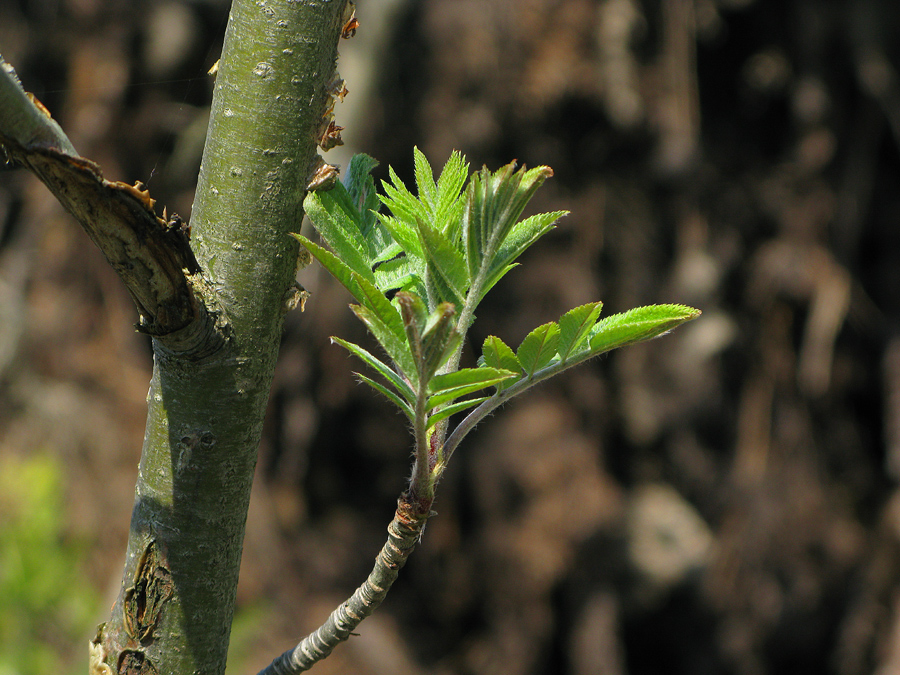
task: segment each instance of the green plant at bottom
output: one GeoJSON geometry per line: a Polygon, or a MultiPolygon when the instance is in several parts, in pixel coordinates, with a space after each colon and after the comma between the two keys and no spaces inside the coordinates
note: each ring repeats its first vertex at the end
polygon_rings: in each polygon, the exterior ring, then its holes
{"type": "Polygon", "coordinates": [[[299,234],[293,236],[356,298],[352,310],[375,337],[387,358],[380,358],[360,346],[336,337],[331,339],[364,361],[380,379],[357,372],[358,377],[396,405],[410,421],[415,447],[411,479],[389,528],[389,537],[368,580],[316,631],[274,661],[263,673],[275,675],[301,672],[328,654],[379,604],[422,533],[435,497],[435,489],[455,449],[476,424],[502,404],[540,382],[612,349],[652,339],[701,314],[697,309],[673,304],[646,306],[600,319],[602,303],[593,301],[564,313],[559,320],[536,327],[514,350],[496,335],[487,337],[475,368],[459,368],[463,339],[475,318],[475,309],[491,288],[516,265],[516,259],[567,213],[562,211],[539,214],[519,220],[528,202],[553,171],[548,167],[517,168],[513,162],[492,173],[486,167],[470,176],[464,156],[454,151],[436,181],[427,159],[417,148],[414,153],[416,196],[406,187],[391,168],[379,196],[370,173],[378,162],[365,155],[356,155],[350,162],[345,183],[307,195],[303,206],[328,249],[299,234]],[[451,428],[451,416],[467,411],[467,415],[451,428]]]}
{"type": "Polygon", "coordinates": [[[81,662],[70,667],[61,654],[80,641],[95,621],[100,608],[99,597],[94,588],[84,582],[83,571],[86,543],[67,537],[63,503],[63,473],[58,461],[50,455],[39,453],[25,458],[13,456],[0,457],[0,675],[36,675],[51,672],[66,673],[83,671],[85,664],[81,662]]]}

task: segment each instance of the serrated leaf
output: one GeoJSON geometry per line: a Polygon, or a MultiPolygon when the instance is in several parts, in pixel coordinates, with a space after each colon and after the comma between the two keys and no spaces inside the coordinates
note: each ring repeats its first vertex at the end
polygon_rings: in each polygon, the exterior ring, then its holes
{"type": "Polygon", "coordinates": [[[583,344],[587,339],[588,334],[596,323],[602,309],[602,302],[597,301],[571,309],[559,319],[560,335],[557,350],[561,360],[565,361],[571,353],[579,351],[583,344]]]}
{"type": "Polygon", "coordinates": [[[641,307],[608,317],[598,322],[590,332],[590,354],[595,355],[620,347],[658,337],[681,324],[696,318],[701,314],[699,310],[681,305],[670,304],[641,307]]]}
{"type": "Polygon", "coordinates": [[[375,283],[379,290],[385,293],[399,289],[407,289],[415,282],[416,276],[407,258],[403,256],[382,263],[374,269],[375,283]]]}
{"type": "Polygon", "coordinates": [[[361,230],[360,216],[351,202],[347,191],[341,184],[337,184],[334,189],[327,191],[309,191],[304,201],[304,210],[323,239],[340,259],[353,271],[374,282],[369,255],[369,245],[363,236],[361,230]]]}
{"type": "Polygon", "coordinates": [[[426,428],[430,429],[443,420],[457,413],[477,405],[491,397],[486,396],[463,400],[442,408],[427,418],[426,428]]]}
{"type": "MultiPolygon", "coordinates": [[[[527,204],[537,189],[552,172],[548,167],[543,166],[528,170],[523,167],[516,171],[513,162],[492,173],[485,168],[470,179],[463,221],[463,235],[469,274],[473,284],[478,275],[482,275],[495,262],[495,257],[527,204]]],[[[511,258],[496,264],[495,270],[503,269],[511,262],[511,258]]]]}
{"type": "Polygon", "coordinates": [[[372,311],[392,332],[398,338],[404,338],[405,332],[402,319],[396,308],[374,284],[365,279],[358,279],[362,297],[361,301],[364,307],[372,311]]]}
{"type": "Polygon", "coordinates": [[[438,287],[450,295],[442,294],[439,299],[461,306],[468,286],[468,281],[465,261],[462,255],[448,238],[439,230],[420,220],[418,226],[420,239],[425,257],[431,272],[436,276],[439,283],[438,287]]]}
{"type": "Polygon", "coordinates": [[[360,230],[363,236],[369,243],[370,253],[377,254],[391,242],[385,240],[386,231],[378,226],[377,217],[379,201],[371,171],[380,163],[370,156],[362,153],[352,156],[348,166],[344,183],[351,200],[359,215],[360,230]]]}
{"type": "Polygon", "coordinates": [[[484,383],[492,381],[498,378],[505,379],[511,376],[515,376],[517,373],[494,367],[481,367],[477,368],[464,368],[456,371],[435,376],[429,381],[428,390],[430,394],[436,394],[445,391],[480,383],[484,386],[492,386],[484,383]]]}
{"type": "Polygon", "coordinates": [[[505,380],[517,377],[517,373],[488,367],[468,368],[435,377],[429,382],[429,390],[433,394],[428,398],[427,407],[432,409],[454,401],[458,398],[485,388],[495,386],[505,380]]]}
{"type": "Polygon", "coordinates": [[[332,275],[338,281],[350,292],[352,296],[366,308],[398,339],[404,339],[404,328],[398,311],[374,284],[351,269],[340,259],[336,255],[324,248],[317,245],[302,235],[292,234],[332,275]]]}
{"type": "Polygon", "coordinates": [[[377,209],[368,210],[368,214],[372,219],[372,226],[367,238],[372,244],[371,248],[375,251],[371,261],[373,267],[379,263],[393,258],[402,253],[402,249],[389,232],[380,221],[377,209]]]}
{"type": "Polygon", "coordinates": [[[444,166],[437,182],[437,203],[435,207],[435,222],[439,225],[448,220],[459,223],[463,205],[461,197],[462,190],[468,175],[468,166],[463,155],[457,151],[453,151],[444,166]]]}
{"type": "Polygon", "coordinates": [[[510,347],[499,338],[495,336],[488,336],[485,340],[482,349],[482,357],[486,366],[510,371],[518,373],[522,373],[522,367],[516,355],[510,347]]]}
{"type": "Polygon", "coordinates": [[[532,375],[538,370],[549,364],[557,352],[560,330],[559,325],[554,322],[549,322],[536,328],[528,334],[518,348],[516,354],[520,364],[526,375],[532,375]]]}
{"type": "Polygon", "coordinates": [[[515,224],[500,247],[488,266],[487,279],[483,286],[482,297],[511,269],[515,260],[540,238],[554,228],[557,221],[568,213],[566,210],[533,215],[515,224]]]}
{"type": "Polygon", "coordinates": [[[475,281],[481,271],[484,258],[484,250],[486,243],[485,206],[487,187],[485,180],[486,166],[481,172],[473,175],[470,180],[466,193],[466,205],[463,218],[463,241],[466,254],[466,258],[471,284],[475,281]]]}
{"type": "Polygon", "coordinates": [[[370,386],[383,395],[396,405],[408,417],[411,422],[414,422],[415,418],[414,412],[410,405],[395,393],[387,388],[379,382],[373,380],[362,374],[357,372],[355,373],[360,380],[370,386]]]}
{"type": "MultiPolygon", "coordinates": [[[[352,305],[351,309],[366,326],[376,339],[384,350],[394,361],[406,377],[416,385],[418,381],[416,364],[403,332],[399,336],[374,312],[366,306],[352,305]]],[[[393,307],[391,309],[399,319],[393,307]]]]}
{"type": "Polygon", "coordinates": [[[341,346],[360,359],[380,374],[391,383],[400,395],[411,405],[416,398],[415,394],[409,384],[393,369],[363,348],[355,344],[333,336],[331,340],[335,343],[341,346]]]}
{"type": "Polygon", "coordinates": [[[378,196],[383,204],[389,208],[394,215],[410,224],[415,223],[416,218],[428,220],[431,215],[428,208],[413,195],[406,187],[397,175],[393,168],[389,166],[389,175],[392,183],[382,182],[382,187],[384,194],[378,196]]]}
{"type": "Polygon", "coordinates": [[[405,221],[394,217],[379,214],[380,221],[396,242],[401,246],[411,263],[415,263],[416,259],[424,261],[424,256],[416,228],[405,221]]]}
{"type": "Polygon", "coordinates": [[[387,239],[390,239],[390,243],[383,248],[379,254],[372,262],[377,265],[400,258],[405,259],[404,251],[400,244],[393,240],[393,238],[387,230],[388,229],[382,227],[387,239]]]}
{"type": "Polygon", "coordinates": [[[426,267],[424,281],[429,305],[433,306],[441,302],[449,302],[455,305],[463,305],[463,298],[456,291],[453,287],[448,284],[445,279],[431,264],[426,267]]]}
{"type": "Polygon", "coordinates": [[[433,177],[433,172],[430,164],[424,154],[416,147],[414,147],[414,173],[419,199],[427,208],[430,214],[434,213],[437,194],[437,187],[433,177]]]}

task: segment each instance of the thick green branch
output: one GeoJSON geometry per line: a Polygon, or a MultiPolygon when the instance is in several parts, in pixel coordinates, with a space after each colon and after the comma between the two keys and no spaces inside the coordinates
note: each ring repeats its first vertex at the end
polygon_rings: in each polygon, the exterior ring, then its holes
{"type": "Polygon", "coordinates": [[[220,675],[224,671],[250,492],[263,419],[278,351],[284,314],[296,304],[295,278],[298,266],[298,243],[287,234],[300,227],[304,192],[314,169],[322,164],[315,150],[327,121],[345,2],[285,2],[278,0],[234,0],[215,88],[208,136],[191,221],[194,252],[202,272],[191,279],[198,298],[209,307],[223,340],[216,350],[201,355],[175,350],[160,340],[154,340],[154,374],[148,399],[149,411],[120,596],[92,651],[116,672],[156,672],[171,675],[220,675]]]}

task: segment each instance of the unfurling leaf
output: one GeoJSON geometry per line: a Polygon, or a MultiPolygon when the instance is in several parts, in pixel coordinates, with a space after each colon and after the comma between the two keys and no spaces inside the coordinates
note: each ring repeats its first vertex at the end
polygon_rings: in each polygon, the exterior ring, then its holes
{"type": "Polygon", "coordinates": [[[427,383],[460,341],[454,325],[455,307],[449,303],[442,303],[429,315],[424,302],[417,295],[406,292],[397,292],[395,299],[401,308],[401,314],[411,352],[416,364],[419,383],[427,383]]]}
{"type": "Polygon", "coordinates": [[[644,307],[600,320],[602,304],[594,301],[568,311],[558,320],[532,329],[515,351],[495,335],[486,339],[476,368],[458,370],[462,341],[485,294],[516,265],[517,258],[553,227],[566,211],[543,213],[519,220],[531,197],[552,172],[549,167],[517,168],[514,161],[492,173],[485,167],[467,180],[469,168],[462,155],[454,151],[436,180],[430,163],[418,149],[414,150],[415,195],[404,185],[393,168],[388,168],[389,180],[381,183],[383,194],[376,196],[371,172],[377,162],[364,154],[351,159],[345,185],[306,197],[306,209],[330,250],[296,234],[297,239],[360,303],[352,308],[389,355],[382,361],[360,347],[334,339],[382,376],[376,380],[360,374],[359,378],[398,406],[411,421],[416,441],[416,466],[412,483],[429,495],[443,467],[435,469],[435,448],[447,458],[476,424],[499,405],[542,381],[610,349],[653,338],[699,315],[699,311],[675,304],[644,307]],[[477,406],[447,437],[449,416],[477,406]],[[390,213],[377,213],[379,201],[390,213]]]}
{"type": "MultiPolygon", "coordinates": [[[[367,154],[360,153],[353,156],[350,161],[347,169],[344,184],[353,204],[359,213],[365,218],[366,214],[371,214],[372,220],[368,224],[374,223],[374,215],[370,212],[377,208],[379,202],[371,173],[380,163],[367,154]]],[[[364,236],[368,234],[367,228],[363,227],[362,232],[364,236]]]]}
{"type": "Polygon", "coordinates": [[[421,363],[423,359],[423,353],[422,334],[428,315],[427,307],[420,297],[414,294],[405,292],[398,292],[395,296],[395,300],[400,308],[404,328],[411,353],[418,366],[417,369],[421,375],[421,363]]]}
{"type": "Polygon", "coordinates": [[[455,323],[454,319],[456,315],[455,307],[449,303],[441,303],[434,311],[428,319],[422,337],[423,347],[423,362],[421,368],[421,376],[423,381],[428,381],[444,363],[459,344],[461,337],[455,329],[455,323]]]}
{"type": "MultiPolygon", "coordinates": [[[[480,172],[473,175],[467,189],[467,200],[463,224],[463,235],[470,278],[473,283],[485,267],[490,265],[530,199],[546,178],[552,176],[552,170],[544,165],[527,171],[524,167],[516,170],[513,162],[492,173],[485,166],[480,172]]],[[[498,267],[505,267],[510,260],[498,267]]]]}
{"type": "Polygon", "coordinates": [[[536,328],[529,333],[520,345],[516,355],[526,375],[532,375],[538,370],[549,364],[557,352],[557,346],[559,341],[560,329],[559,325],[554,322],[549,322],[536,328]]]}

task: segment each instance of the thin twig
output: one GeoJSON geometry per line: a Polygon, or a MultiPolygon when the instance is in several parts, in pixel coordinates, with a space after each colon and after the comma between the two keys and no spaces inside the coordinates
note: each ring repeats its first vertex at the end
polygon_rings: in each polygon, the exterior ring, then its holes
{"type": "Polygon", "coordinates": [[[278,657],[257,675],[292,675],[306,671],[319,661],[327,657],[340,642],[347,640],[359,623],[373,612],[383,600],[419,539],[430,514],[430,506],[422,512],[420,505],[411,503],[405,494],[400,498],[394,518],[388,528],[388,539],[376,559],[374,568],[367,579],[350,598],[333,611],[324,624],[301,641],[297,646],[278,657]]]}

